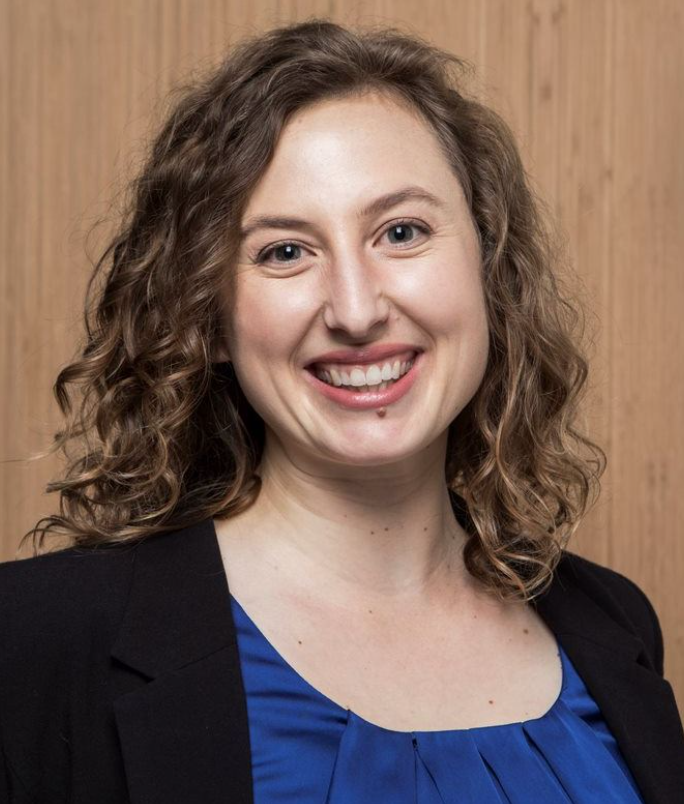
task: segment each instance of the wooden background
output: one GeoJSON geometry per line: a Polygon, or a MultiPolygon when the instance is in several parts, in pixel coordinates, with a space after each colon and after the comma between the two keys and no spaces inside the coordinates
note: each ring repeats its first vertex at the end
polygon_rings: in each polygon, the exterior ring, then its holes
{"type": "Polygon", "coordinates": [[[27,556],[16,549],[20,536],[57,505],[56,495],[44,495],[44,484],[59,471],[58,459],[26,463],[26,456],[47,446],[60,422],[51,390],[58,369],[70,358],[82,331],[81,309],[90,256],[107,237],[107,222],[85,241],[93,221],[112,215],[109,202],[135,167],[160,115],[167,90],[192,69],[217,61],[227,44],[267,27],[320,14],[346,24],[399,24],[474,62],[485,97],[514,127],[529,172],[566,232],[568,247],[598,322],[587,422],[609,457],[601,498],[580,528],[570,549],[625,573],[643,588],[658,610],[665,638],[665,671],[684,712],[684,449],[684,330],[681,319],[684,304],[684,159],[680,153],[684,139],[684,4],[678,0],[467,0],[346,3],[322,2],[245,3],[231,0],[0,0],[0,254],[2,320],[0,442],[0,560],[27,556]]]}

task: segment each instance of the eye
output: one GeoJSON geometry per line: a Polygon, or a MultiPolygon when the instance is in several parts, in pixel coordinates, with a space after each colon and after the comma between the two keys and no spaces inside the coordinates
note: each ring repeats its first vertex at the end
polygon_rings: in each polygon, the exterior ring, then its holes
{"type": "MultiPolygon", "coordinates": [[[[263,264],[270,262],[269,257],[279,252],[283,257],[295,257],[292,259],[275,260],[276,264],[283,265],[294,265],[298,261],[295,252],[300,251],[303,247],[292,241],[284,241],[272,245],[260,251],[254,259],[255,263],[263,264]]],[[[399,245],[404,244],[412,245],[415,237],[406,234],[416,229],[425,235],[429,235],[431,231],[427,226],[410,219],[394,221],[383,230],[383,234],[389,233],[399,237],[399,245]]]]}
{"type": "MultiPolygon", "coordinates": [[[[396,230],[399,230],[400,234],[400,243],[405,243],[406,231],[416,229],[420,230],[424,234],[428,234],[431,232],[427,227],[412,220],[401,220],[391,223],[385,230],[385,232],[390,233],[394,232],[396,235],[396,230]]],[[[409,242],[412,243],[414,238],[410,238],[409,242]]]]}
{"type": "MultiPolygon", "coordinates": [[[[288,241],[278,244],[276,244],[261,251],[257,256],[255,262],[260,263],[265,263],[269,262],[269,255],[278,251],[291,256],[294,250],[301,249],[301,247],[295,243],[288,241]]],[[[278,260],[277,262],[284,264],[296,262],[296,260],[288,259],[284,261],[278,260]]]]}

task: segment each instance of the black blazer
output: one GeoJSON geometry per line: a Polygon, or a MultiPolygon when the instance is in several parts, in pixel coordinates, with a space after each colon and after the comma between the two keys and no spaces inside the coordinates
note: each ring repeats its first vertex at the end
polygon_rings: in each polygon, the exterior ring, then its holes
{"type": "MultiPolygon", "coordinates": [[[[252,804],[252,788],[247,710],[226,579],[213,522],[210,518],[194,526],[151,537],[135,545],[85,549],[72,548],[36,557],[0,564],[0,720],[4,765],[0,780],[0,801],[15,804],[120,804],[252,804]]],[[[684,731],[671,686],[663,677],[663,643],[657,616],[643,592],[623,575],[566,551],[549,590],[536,604],[539,613],[558,638],[599,705],[648,804],[684,804],[684,731]]]]}

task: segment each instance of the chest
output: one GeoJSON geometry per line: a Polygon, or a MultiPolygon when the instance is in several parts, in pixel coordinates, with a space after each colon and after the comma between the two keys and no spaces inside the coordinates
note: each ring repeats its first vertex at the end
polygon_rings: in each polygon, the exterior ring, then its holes
{"type": "Polygon", "coordinates": [[[461,616],[427,608],[411,615],[373,605],[348,609],[327,607],[324,589],[318,597],[309,590],[306,597],[297,596],[289,589],[279,588],[277,578],[266,579],[246,570],[244,563],[227,561],[223,555],[230,590],[259,632],[298,676],[330,700],[378,726],[396,731],[461,729],[515,722],[540,717],[548,711],[561,692],[562,670],[555,637],[532,608],[523,606],[470,608],[461,616]]]}

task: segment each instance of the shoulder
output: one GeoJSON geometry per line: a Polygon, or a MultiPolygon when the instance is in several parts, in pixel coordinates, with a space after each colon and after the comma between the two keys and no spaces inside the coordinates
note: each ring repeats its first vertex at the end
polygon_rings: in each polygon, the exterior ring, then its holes
{"type": "Polygon", "coordinates": [[[102,593],[117,591],[119,586],[130,578],[136,550],[140,543],[132,544],[101,545],[96,547],[70,547],[28,558],[0,562],[0,600],[4,603],[21,601],[24,605],[43,600],[43,595],[49,593],[55,598],[69,600],[98,592],[99,599],[106,599],[102,593]]]}
{"type": "Polygon", "coordinates": [[[8,662],[35,651],[36,657],[73,650],[78,644],[97,639],[104,640],[113,633],[122,616],[132,576],[135,545],[116,545],[90,548],[71,547],[33,557],[0,563],[0,651],[8,662]]]}
{"type": "Polygon", "coordinates": [[[617,623],[626,628],[642,640],[653,660],[656,670],[663,676],[664,651],[662,631],[656,611],[650,599],[639,585],[622,573],[565,549],[556,570],[554,581],[562,590],[579,589],[586,595],[617,623]]]}

